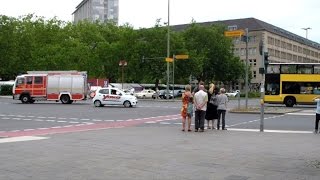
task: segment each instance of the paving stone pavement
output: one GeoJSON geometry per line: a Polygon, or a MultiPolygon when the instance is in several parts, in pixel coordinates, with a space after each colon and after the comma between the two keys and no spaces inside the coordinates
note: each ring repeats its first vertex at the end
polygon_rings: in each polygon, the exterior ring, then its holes
{"type": "Polygon", "coordinates": [[[123,180],[130,179],[148,180],[152,179],[167,180],[191,180],[195,179],[204,180],[209,179],[236,180],[303,179],[320,180],[320,157],[319,134],[292,134],[226,131],[208,130],[202,133],[190,132],[182,132],[175,127],[160,128],[156,127],[128,127],[126,128],[101,130],[77,133],[50,135],[50,139],[35,141],[21,142],[0,144],[0,157],[1,161],[0,168],[0,179],[10,179],[21,180],[30,179],[34,180],[53,179],[84,180],[97,180],[116,179],[123,180]]]}

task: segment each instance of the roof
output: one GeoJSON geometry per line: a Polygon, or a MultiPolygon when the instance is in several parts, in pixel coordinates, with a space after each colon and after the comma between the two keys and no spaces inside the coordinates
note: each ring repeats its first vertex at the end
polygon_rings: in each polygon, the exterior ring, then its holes
{"type": "Polygon", "coordinates": [[[83,1],[76,6],[76,10],[71,14],[73,14],[84,4],[88,1],[90,0],[81,0],[83,1]]]}
{"type": "MultiPolygon", "coordinates": [[[[280,36],[285,37],[291,40],[299,42],[303,44],[306,44],[320,50],[320,44],[316,42],[312,41],[283,29],[255,18],[244,18],[242,19],[237,19],[225,20],[206,22],[197,23],[195,24],[206,26],[217,25],[222,24],[220,25],[230,26],[237,25],[238,30],[239,29],[244,29],[248,28],[249,32],[252,31],[259,31],[263,30],[276,34],[280,36]]],[[[183,25],[178,25],[172,26],[174,30],[180,31],[186,29],[191,24],[181,24],[183,25]]]]}

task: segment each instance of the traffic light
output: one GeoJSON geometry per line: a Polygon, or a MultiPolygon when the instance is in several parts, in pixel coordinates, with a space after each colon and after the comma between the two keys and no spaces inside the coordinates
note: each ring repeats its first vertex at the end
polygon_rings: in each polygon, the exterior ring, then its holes
{"type": "Polygon", "coordinates": [[[268,52],[264,52],[264,64],[266,69],[269,63],[269,58],[268,60],[269,57],[268,52]]]}

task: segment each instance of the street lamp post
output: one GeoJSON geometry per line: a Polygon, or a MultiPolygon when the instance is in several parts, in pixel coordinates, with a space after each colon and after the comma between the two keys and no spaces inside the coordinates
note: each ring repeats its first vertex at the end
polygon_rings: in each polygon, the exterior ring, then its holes
{"type": "Polygon", "coordinates": [[[124,67],[127,66],[127,61],[123,60],[120,60],[119,63],[119,65],[122,69],[122,90],[123,90],[124,76],[124,67]]]}
{"type": "MultiPolygon", "coordinates": [[[[167,58],[169,58],[170,54],[170,0],[168,0],[168,15],[167,30],[167,58]]],[[[167,60],[167,88],[166,90],[168,95],[169,93],[169,86],[170,74],[169,70],[170,72],[170,64],[167,60]]]]}
{"type": "Polygon", "coordinates": [[[308,30],[312,29],[309,27],[305,28],[301,28],[306,31],[306,39],[308,39],[308,30]]]}

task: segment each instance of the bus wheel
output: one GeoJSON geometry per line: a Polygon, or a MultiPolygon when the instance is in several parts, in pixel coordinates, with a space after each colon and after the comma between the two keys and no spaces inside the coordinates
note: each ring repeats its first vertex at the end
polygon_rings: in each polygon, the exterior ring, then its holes
{"type": "Polygon", "coordinates": [[[286,97],[284,101],[284,103],[286,106],[287,107],[293,107],[296,101],[294,97],[286,97]]]}

